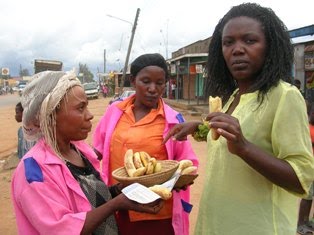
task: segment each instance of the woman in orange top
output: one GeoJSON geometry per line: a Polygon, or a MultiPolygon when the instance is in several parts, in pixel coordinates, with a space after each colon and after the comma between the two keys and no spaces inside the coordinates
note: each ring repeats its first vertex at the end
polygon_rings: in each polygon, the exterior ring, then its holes
{"type": "MultiPolygon", "coordinates": [[[[127,149],[133,149],[134,152],[140,151],[144,151],[158,160],[173,159],[179,161],[183,159],[191,159],[196,167],[198,165],[198,161],[194,153],[188,140],[182,142],[172,141],[162,144],[164,137],[172,127],[176,124],[184,121],[182,115],[164,103],[161,97],[164,93],[168,75],[167,65],[165,59],[159,54],[144,54],[136,59],[131,65],[131,75],[130,80],[136,91],[136,94],[122,101],[118,101],[109,106],[104,115],[97,126],[94,134],[93,143],[95,150],[103,160],[103,172],[107,177],[107,183],[110,185],[116,183],[111,175],[112,171],[124,165],[123,161],[123,157],[127,149]]],[[[189,189],[185,191],[173,192],[173,198],[166,201],[162,210],[156,215],[152,216],[148,214],[140,213],[134,213],[130,211],[120,211],[116,214],[121,234],[137,234],[135,235],[148,234],[152,235],[157,234],[171,235],[173,234],[188,235],[189,231],[189,226],[188,213],[191,208],[189,208],[189,189]]]]}

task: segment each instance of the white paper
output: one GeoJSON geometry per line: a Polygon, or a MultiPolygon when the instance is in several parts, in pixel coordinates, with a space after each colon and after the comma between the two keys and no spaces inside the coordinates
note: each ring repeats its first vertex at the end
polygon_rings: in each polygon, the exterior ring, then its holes
{"type": "Polygon", "coordinates": [[[122,189],[122,193],[123,193],[131,200],[135,201],[139,203],[146,204],[154,201],[160,198],[160,196],[152,191],[146,187],[138,183],[134,183],[122,189]]]}
{"type": "MultiPolygon", "coordinates": [[[[123,193],[131,200],[135,201],[139,203],[146,204],[154,201],[160,198],[160,196],[152,191],[148,188],[138,183],[134,183],[122,189],[122,193],[123,193]]],[[[176,182],[180,176],[180,174],[176,172],[169,180],[159,186],[169,188],[167,189],[172,190],[176,182]]]]}

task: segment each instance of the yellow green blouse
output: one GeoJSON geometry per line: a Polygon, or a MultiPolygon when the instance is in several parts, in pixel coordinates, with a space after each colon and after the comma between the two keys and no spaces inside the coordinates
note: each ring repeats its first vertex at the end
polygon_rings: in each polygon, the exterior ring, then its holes
{"type": "MultiPolygon", "coordinates": [[[[226,144],[226,140],[222,137],[215,141],[208,134],[208,163],[206,167],[206,174],[204,189],[199,207],[200,208],[196,226],[195,234],[218,235],[295,235],[298,210],[298,203],[297,196],[301,196],[275,185],[253,169],[239,157],[230,153],[226,144]]],[[[305,102],[302,96],[294,86],[282,81],[277,86],[270,90],[260,106],[257,100],[257,92],[242,95],[239,103],[232,115],[239,120],[245,138],[277,158],[283,159],[289,163],[296,173],[305,191],[308,192],[310,184],[314,179],[314,160],[312,152],[305,102]]],[[[234,98],[235,91],[223,108],[224,112],[228,109],[234,98]]]]}

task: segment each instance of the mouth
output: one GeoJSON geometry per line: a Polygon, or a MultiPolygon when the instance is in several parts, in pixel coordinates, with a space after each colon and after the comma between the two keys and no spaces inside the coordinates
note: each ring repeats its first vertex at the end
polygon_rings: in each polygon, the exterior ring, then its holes
{"type": "Polygon", "coordinates": [[[246,68],[247,68],[248,64],[248,62],[244,60],[237,60],[233,61],[231,65],[232,65],[232,67],[236,70],[242,70],[246,68]]]}

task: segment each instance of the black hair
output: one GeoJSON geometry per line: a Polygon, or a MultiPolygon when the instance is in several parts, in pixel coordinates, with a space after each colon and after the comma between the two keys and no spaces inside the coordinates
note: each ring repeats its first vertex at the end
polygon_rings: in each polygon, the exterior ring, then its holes
{"type": "Polygon", "coordinates": [[[19,102],[16,104],[16,108],[17,108],[23,112],[24,110],[22,105],[21,102],[19,102]]]}
{"type": "Polygon", "coordinates": [[[225,104],[227,100],[237,87],[237,83],[233,78],[226,65],[222,52],[222,32],[227,22],[234,18],[244,16],[254,19],[261,23],[265,35],[266,43],[266,47],[265,60],[264,64],[249,91],[259,91],[258,95],[258,99],[262,102],[266,94],[272,87],[277,85],[280,80],[289,81],[293,60],[293,49],[287,29],[283,22],[278,17],[271,8],[266,8],[254,3],[243,3],[230,9],[219,22],[215,28],[211,41],[209,45],[207,67],[208,77],[205,81],[205,92],[206,96],[220,96],[225,104]]]}
{"type": "Polygon", "coordinates": [[[162,55],[157,53],[152,53],[154,54],[144,54],[138,57],[131,63],[131,67],[130,72],[132,77],[133,76],[135,78],[139,71],[148,66],[157,66],[161,68],[165,71],[165,76],[167,81],[168,79],[168,70],[166,61],[162,55]]]}

